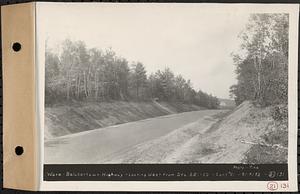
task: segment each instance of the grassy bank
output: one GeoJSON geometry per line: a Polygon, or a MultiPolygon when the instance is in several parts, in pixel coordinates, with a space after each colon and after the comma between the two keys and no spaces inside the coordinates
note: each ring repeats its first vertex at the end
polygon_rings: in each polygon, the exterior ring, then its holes
{"type": "Polygon", "coordinates": [[[287,119],[286,119],[278,121],[279,120],[272,120],[269,124],[265,129],[265,133],[261,137],[260,142],[252,146],[246,154],[244,160],[245,163],[287,163],[288,149],[288,128],[287,119]]]}

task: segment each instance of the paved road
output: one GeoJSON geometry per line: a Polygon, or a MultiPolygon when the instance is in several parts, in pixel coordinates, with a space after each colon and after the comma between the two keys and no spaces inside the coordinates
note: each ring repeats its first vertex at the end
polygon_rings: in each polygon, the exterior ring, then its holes
{"type": "Polygon", "coordinates": [[[152,139],[160,137],[170,132],[183,126],[196,121],[205,116],[211,116],[222,111],[223,110],[204,110],[200,111],[195,111],[169,115],[118,125],[93,130],[70,135],[65,136],[54,139],[48,140],[45,143],[45,163],[50,164],[54,164],[89,163],[97,163],[97,158],[102,157],[104,158],[114,154],[122,152],[122,150],[127,150],[138,144],[152,139]]]}

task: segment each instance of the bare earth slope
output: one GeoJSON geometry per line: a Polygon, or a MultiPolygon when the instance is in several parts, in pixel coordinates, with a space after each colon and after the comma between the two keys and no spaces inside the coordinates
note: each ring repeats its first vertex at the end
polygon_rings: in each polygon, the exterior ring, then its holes
{"type": "Polygon", "coordinates": [[[45,114],[45,138],[48,139],[70,134],[106,127],[120,124],[135,121],[176,113],[200,110],[204,108],[194,105],[178,103],[170,104],[172,103],[158,102],[136,102],[116,101],[114,102],[103,102],[99,103],[89,102],[76,102],[65,105],[58,105],[50,107],[46,107],[45,114]]]}

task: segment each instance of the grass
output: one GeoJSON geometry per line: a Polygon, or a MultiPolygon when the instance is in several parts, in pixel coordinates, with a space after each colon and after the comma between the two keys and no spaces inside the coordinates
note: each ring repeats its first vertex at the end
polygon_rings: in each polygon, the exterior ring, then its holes
{"type": "Polygon", "coordinates": [[[243,163],[252,164],[268,164],[283,163],[287,163],[287,158],[288,150],[270,147],[258,145],[253,145],[255,146],[252,146],[248,152],[247,152],[243,161],[243,163]]]}
{"type": "MultiPolygon", "coordinates": [[[[243,163],[254,163],[258,164],[271,163],[287,163],[288,150],[286,149],[280,148],[273,146],[253,145],[246,154],[243,163]]],[[[288,146],[288,131],[286,123],[282,122],[274,121],[269,127],[269,132],[261,136],[262,139],[266,144],[271,145],[279,145],[287,148],[288,146]]]]}

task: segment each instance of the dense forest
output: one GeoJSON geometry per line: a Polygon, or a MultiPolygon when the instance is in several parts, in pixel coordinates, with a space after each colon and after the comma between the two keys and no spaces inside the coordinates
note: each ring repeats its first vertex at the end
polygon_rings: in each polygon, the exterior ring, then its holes
{"type": "Polygon", "coordinates": [[[47,106],[62,102],[85,101],[93,101],[97,102],[110,101],[146,101],[153,100],[160,101],[189,103],[208,108],[219,108],[219,99],[200,90],[196,91],[193,89],[191,81],[184,78],[180,75],[176,75],[168,68],[163,69],[149,75],[148,76],[144,65],[140,62],[136,62],[130,63],[124,58],[117,56],[115,52],[111,49],[101,50],[96,48],[88,49],[83,41],[73,41],[66,39],[62,44],[62,51],[58,54],[46,47],[46,54],[45,91],[45,100],[47,106]]]}
{"type": "Polygon", "coordinates": [[[236,85],[231,86],[230,90],[232,97],[234,97],[237,104],[241,103],[245,100],[251,100],[256,102],[261,106],[269,106],[282,105],[286,107],[288,102],[288,47],[289,43],[288,39],[289,21],[288,14],[252,14],[244,31],[239,35],[242,41],[241,48],[241,52],[238,54],[233,54],[233,59],[236,66],[236,72],[238,81],[236,85]]]}

